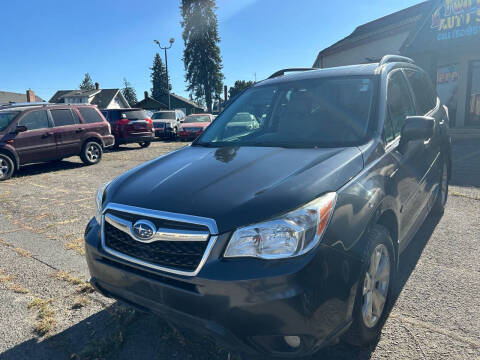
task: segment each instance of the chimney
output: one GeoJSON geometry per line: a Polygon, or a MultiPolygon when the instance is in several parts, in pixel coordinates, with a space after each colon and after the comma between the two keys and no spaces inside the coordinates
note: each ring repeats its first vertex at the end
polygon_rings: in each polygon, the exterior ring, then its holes
{"type": "Polygon", "coordinates": [[[99,83],[97,82],[95,82],[95,89],[98,90],[99,90],[99,83]]]}
{"type": "Polygon", "coordinates": [[[33,90],[30,89],[26,91],[26,98],[27,102],[35,102],[36,100],[35,95],[33,90]]]}
{"type": "Polygon", "coordinates": [[[224,97],[225,101],[229,100],[227,98],[227,93],[228,95],[227,90],[227,85],[224,85],[224,97]]]}
{"type": "Polygon", "coordinates": [[[148,91],[144,91],[144,98],[147,99],[148,99],[148,91]]]}

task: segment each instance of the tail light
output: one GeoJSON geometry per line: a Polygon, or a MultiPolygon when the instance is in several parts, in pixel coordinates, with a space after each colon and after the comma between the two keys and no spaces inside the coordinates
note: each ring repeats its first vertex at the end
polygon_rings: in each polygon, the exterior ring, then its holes
{"type": "Polygon", "coordinates": [[[125,125],[129,124],[130,120],[128,119],[121,119],[117,121],[117,125],[125,125]]]}
{"type": "Polygon", "coordinates": [[[144,120],[148,123],[152,124],[153,126],[153,122],[152,119],[148,118],[147,118],[144,120]]]}

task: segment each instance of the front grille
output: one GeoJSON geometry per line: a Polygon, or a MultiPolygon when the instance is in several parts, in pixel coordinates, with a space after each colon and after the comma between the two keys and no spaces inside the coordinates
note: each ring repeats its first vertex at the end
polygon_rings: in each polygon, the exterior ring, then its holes
{"type": "Polygon", "coordinates": [[[199,264],[205,252],[208,242],[159,241],[151,243],[143,243],[135,240],[128,234],[105,222],[104,225],[104,231],[105,245],[109,248],[134,258],[142,260],[155,265],[186,271],[195,271],[199,264]]]}
{"type": "Polygon", "coordinates": [[[197,128],[194,127],[190,128],[185,128],[185,131],[192,132],[196,132],[200,131],[200,128],[197,128]]]}

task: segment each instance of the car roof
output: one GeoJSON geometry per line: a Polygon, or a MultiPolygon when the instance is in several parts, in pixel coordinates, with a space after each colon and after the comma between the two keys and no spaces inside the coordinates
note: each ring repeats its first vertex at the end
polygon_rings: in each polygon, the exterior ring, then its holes
{"type": "Polygon", "coordinates": [[[74,107],[72,106],[79,107],[96,107],[95,105],[87,104],[52,104],[48,103],[42,104],[35,104],[31,105],[25,104],[19,104],[17,105],[14,103],[10,104],[6,104],[0,105],[0,111],[23,111],[35,109],[46,109],[57,108],[74,107]]]}
{"type": "Polygon", "coordinates": [[[370,76],[379,75],[383,72],[387,71],[388,72],[399,67],[405,68],[420,69],[419,67],[413,64],[405,62],[390,62],[382,65],[375,63],[353,65],[319,69],[290,73],[261,81],[254,85],[254,87],[269,85],[285,82],[295,81],[318,78],[350,76],[370,76]]]}
{"type": "Polygon", "coordinates": [[[136,111],[143,110],[145,109],[137,108],[118,108],[116,109],[103,109],[100,111],[136,111]]]}

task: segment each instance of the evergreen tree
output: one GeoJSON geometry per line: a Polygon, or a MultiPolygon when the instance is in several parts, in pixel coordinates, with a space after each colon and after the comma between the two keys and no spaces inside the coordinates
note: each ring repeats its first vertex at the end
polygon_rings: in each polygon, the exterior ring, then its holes
{"type": "Polygon", "coordinates": [[[153,66],[150,68],[151,72],[151,76],[152,86],[151,90],[152,98],[158,101],[165,102],[169,103],[167,97],[168,93],[167,86],[167,76],[166,69],[160,56],[157,52],[154,57],[153,66]]]}
{"type": "Polygon", "coordinates": [[[124,86],[121,91],[123,95],[129,104],[131,106],[132,106],[138,102],[135,90],[127,80],[126,78],[123,79],[124,85],[124,86]]]}
{"type": "Polygon", "coordinates": [[[95,85],[94,85],[92,80],[88,72],[86,72],[83,80],[79,87],[80,90],[93,90],[95,89],[95,85]]]}
{"type": "Polygon", "coordinates": [[[244,90],[249,87],[253,85],[254,83],[253,81],[237,80],[235,82],[233,87],[230,87],[229,92],[229,97],[232,98],[236,97],[239,94],[244,90]]]}
{"type": "Polygon", "coordinates": [[[222,83],[223,79],[222,68],[222,62],[218,45],[220,41],[218,30],[218,23],[215,11],[216,7],[215,0],[182,0],[181,7],[183,33],[182,35],[185,46],[183,59],[186,72],[187,90],[197,99],[204,99],[208,109],[211,113],[212,107],[213,99],[218,98],[222,91],[222,83]]]}

